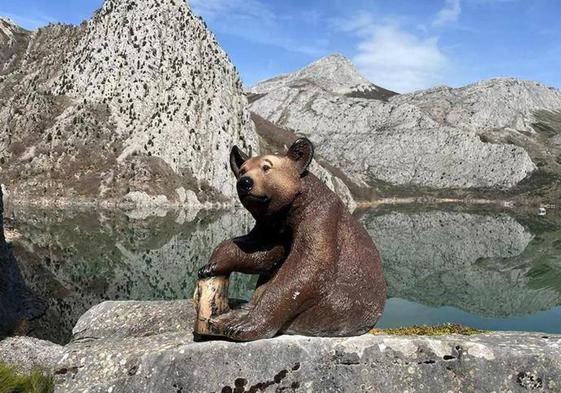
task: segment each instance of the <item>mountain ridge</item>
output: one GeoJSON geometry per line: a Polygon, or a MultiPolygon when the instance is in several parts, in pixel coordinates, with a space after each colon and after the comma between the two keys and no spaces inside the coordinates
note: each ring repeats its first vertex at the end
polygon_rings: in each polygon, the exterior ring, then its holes
{"type": "Polygon", "coordinates": [[[333,94],[355,97],[360,97],[361,93],[366,98],[373,98],[385,100],[398,93],[380,87],[369,81],[359,73],[351,62],[347,58],[340,54],[333,54],[321,58],[293,73],[287,73],[260,82],[248,89],[254,94],[265,94],[278,87],[286,84],[296,86],[300,83],[309,83],[314,84],[324,90],[333,94]]]}
{"type": "Polygon", "coordinates": [[[235,191],[224,167],[233,143],[249,149],[258,145],[249,116],[238,73],[205,25],[184,3],[173,0],[159,1],[107,0],[91,19],[78,26],[50,25],[30,33],[21,67],[4,75],[0,85],[0,117],[4,124],[0,133],[0,157],[3,175],[14,194],[23,198],[60,197],[129,200],[135,203],[152,203],[157,195],[163,195],[167,203],[184,202],[187,191],[193,191],[198,202],[227,201],[234,197],[235,191]]]}
{"type": "MultiPolygon", "coordinates": [[[[10,33],[0,47],[0,70],[7,70],[0,76],[0,179],[10,191],[11,198],[21,203],[64,206],[78,204],[131,207],[188,206],[194,208],[236,204],[235,183],[228,167],[230,149],[234,144],[256,155],[262,142],[251,119],[237,70],[200,17],[194,15],[185,2],[174,0],[107,0],[92,18],[77,25],[52,24],[30,32],[9,24],[10,33]],[[11,38],[21,33],[23,39],[18,43],[11,38]]],[[[315,172],[354,209],[354,201],[348,190],[335,175],[314,163],[315,172]]]]}
{"type": "MultiPolygon", "coordinates": [[[[421,193],[435,194],[445,192],[461,195],[507,195],[510,189],[527,196],[539,177],[540,193],[548,199],[555,197],[552,192],[561,188],[561,150],[549,146],[556,146],[561,130],[557,126],[555,111],[561,109],[561,91],[533,81],[520,81],[514,78],[495,78],[458,88],[440,86],[428,90],[393,95],[385,100],[351,97],[319,87],[314,83],[302,83],[295,87],[290,81],[298,78],[303,70],[298,70],[273,84],[265,82],[249,89],[251,111],[280,127],[305,134],[317,144],[319,153],[341,164],[342,169],[356,180],[368,183],[381,195],[389,196],[402,194],[421,193]],[[536,129],[536,124],[542,124],[548,131],[548,136],[536,129]]],[[[330,56],[323,58],[323,63],[330,60],[330,56]]]]}

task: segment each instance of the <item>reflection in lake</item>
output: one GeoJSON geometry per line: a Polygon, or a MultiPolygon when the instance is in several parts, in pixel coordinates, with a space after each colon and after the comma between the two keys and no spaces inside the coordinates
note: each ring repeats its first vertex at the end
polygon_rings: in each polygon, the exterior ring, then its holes
{"type": "MultiPolygon", "coordinates": [[[[371,211],[360,213],[360,219],[373,237],[382,255],[390,299],[380,326],[400,326],[419,323],[461,322],[483,328],[512,330],[517,329],[561,332],[561,221],[550,217],[511,216],[503,212],[471,212],[411,209],[405,211],[371,211]]],[[[213,248],[223,239],[245,233],[252,226],[251,218],[242,210],[227,212],[200,212],[195,218],[173,212],[161,217],[141,218],[116,212],[50,211],[17,211],[16,226],[22,236],[11,244],[17,264],[11,267],[2,259],[2,277],[9,271],[12,283],[18,277],[34,305],[46,304],[48,308],[43,316],[29,315],[25,326],[31,335],[59,342],[66,342],[78,317],[90,307],[104,300],[137,299],[141,300],[186,298],[192,295],[198,267],[206,263],[213,248]]],[[[231,283],[230,296],[247,298],[256,284],[253,276],[239,276],[231,283]]]]}

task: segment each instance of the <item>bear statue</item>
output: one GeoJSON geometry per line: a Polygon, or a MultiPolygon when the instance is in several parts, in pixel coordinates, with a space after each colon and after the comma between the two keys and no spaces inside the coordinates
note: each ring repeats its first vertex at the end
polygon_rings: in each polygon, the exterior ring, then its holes
{"type": "Polygon", "coordinates": [[[220,335],[236,341],[246,341],[269,338],[281,333],[321,336],[346,336],[363,334],[373,327],[382,314],[386,297],[386,287],[379,253],[367,231],[348,211],[339,197],[308,170],[314,151],[312,143],[306,138],[297,139],[283,156],[275,154],[250,157],[234,145],[230,155],[230,166],[237,180],[237,191],[242,204],[256,220],[254,228],[246,235],[222,242],[214,251],[208,264],[199,270],[199,277],[229,276],[233,272],[259,274],[257,287],[249,303],[243,309],[233,310],[217,317],[211,322],[220,335]]]}

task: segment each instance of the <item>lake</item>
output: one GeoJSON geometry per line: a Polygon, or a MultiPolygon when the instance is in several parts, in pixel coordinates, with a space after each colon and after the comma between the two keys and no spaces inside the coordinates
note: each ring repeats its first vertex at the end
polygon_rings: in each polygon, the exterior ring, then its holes
{"type": "MultiPolygon", "coordinates": [[[[376,242],[382,257],[388,289],[388,303],[378,327],[395,327],[422,324],[459,323],[488,330],[522,330],[561,333],[561,212],[550,211],[546,216],[538,216],[536,211],[494,210],[488,208],[460,206],[437,207],[407,205],[354,212],[376,242]]],[[[146,216],[137,212],[53,210],[15,210],[13,224],[20,235],[12,244],[14,259],[0,259],[0,310],[0,335],[15,331],[60,343],[68,342],[75,322],[90,307],[105,300],[143,300],[191,298],[198,268],[207,262],[213,248],[223,239],[243,234],[251,228],[252,220],[242,209],[230,211],[183,211],[157,212],[158,216],[146,216]]],[[[230,297],[249,298],[255,285],[255,277],[236,275],[231,282],[230,297]]]]}

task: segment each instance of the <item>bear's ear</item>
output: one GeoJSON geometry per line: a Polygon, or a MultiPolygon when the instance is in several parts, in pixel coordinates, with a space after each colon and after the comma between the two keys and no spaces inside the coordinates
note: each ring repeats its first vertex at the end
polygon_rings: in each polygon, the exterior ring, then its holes
{"type": "Polygon", "coordinates": [[[309,139],[305,138],[298,138],[292,145],[288,150],[287,155],[288,158],[295,162],[297,168],[300,174],[304,173],[310,164],[312,160],[314,152],[314,148],[312,143],[309,139]]]}
{"type": "Polygon", "coordinates": [[[233,146],[231,150],[230,157],[230,165],[231,169],[236,177],[236,178],[239,177],[240,168],[243,164],[243,163],[249,159],[249,156],[241,150],[236,146],[233,146]]]}

